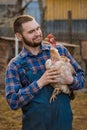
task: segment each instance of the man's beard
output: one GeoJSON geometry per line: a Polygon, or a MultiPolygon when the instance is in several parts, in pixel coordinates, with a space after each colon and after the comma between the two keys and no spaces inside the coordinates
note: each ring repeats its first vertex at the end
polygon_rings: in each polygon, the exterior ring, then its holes
{"type": "Polygon", "coordinates": [[[33,47],[37,47],[41,45],[42,40],[39,42],[32,42],[34,43],[29,42],[22,34],[23,42],[28,46],[33,47]]]}

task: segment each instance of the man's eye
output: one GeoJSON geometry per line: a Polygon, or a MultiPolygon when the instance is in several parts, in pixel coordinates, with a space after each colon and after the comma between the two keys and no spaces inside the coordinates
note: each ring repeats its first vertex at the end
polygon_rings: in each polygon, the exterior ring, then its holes
{"type": "Polygon", "coordinates": [[[41,28],[39,27],[36,29],[39,30],[41,28]]]}
{"type": "Polygon", "coordinates": [[[35,30],[31,30],[30,32],[29,30],[29,33],[33,33],[34,31],[35,30]]]}

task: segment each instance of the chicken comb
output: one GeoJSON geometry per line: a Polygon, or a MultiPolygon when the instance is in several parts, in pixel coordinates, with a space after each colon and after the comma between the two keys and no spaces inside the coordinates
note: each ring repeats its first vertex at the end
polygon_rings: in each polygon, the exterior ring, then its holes
{"type": "Polygon", "coordinates": [[[46,36],[49,38],[51,38],[55,36],[51,33],[46,36]]]}
{"type": "Polygon", "coordinates": [[[55,47],[56,45],[56,37],[51,33],[50,34],[49,33],[45,39],[45,40],[51,44],[51,45],[55,47]]]}

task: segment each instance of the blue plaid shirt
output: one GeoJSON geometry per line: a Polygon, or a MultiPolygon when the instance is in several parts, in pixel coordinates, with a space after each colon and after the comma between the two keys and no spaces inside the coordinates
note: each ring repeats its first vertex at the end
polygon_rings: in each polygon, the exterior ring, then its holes
{"type": "MultiPolygon", "coordinates": [[[[33,55],[25,48],[23,48],[19,55],[11,60],[8,65],[7,67],[6,74],[6,97],[7,101],[12,109],[17,109],[22,107],[27,104],[34,98],[36,93],[38,93],[40,89],[37,83],[37,81],[35,78],[33,82],[28,81],[27,83],[26,79],[26,76],[24,76],[22,77],[22,75],[25,75],[25,70],[22,68],[18,58],[18,56],[22,57],[24,61],[28,64],[29,68],[33,70],[33,73],[35,73],[39,70],[42,72],[40,73],[44,73],[46,69],[45,68],[45,63],[48,58],[50,58],[50,47],[42,44],[41,47],[41,49],[38,55],[33,55]],[[20,78],[21,76],[22,78],[20,78]]],[[[70,87],[75,90],[80,89],[84,87],[84,72],[75,60],[70,54],[67,49],[63,46],[58,45],[57,48],[60,54],[60,55],[64,55],[68,57],[76,72],[76,75],[74,76],[74,80],[70,87]]]]}

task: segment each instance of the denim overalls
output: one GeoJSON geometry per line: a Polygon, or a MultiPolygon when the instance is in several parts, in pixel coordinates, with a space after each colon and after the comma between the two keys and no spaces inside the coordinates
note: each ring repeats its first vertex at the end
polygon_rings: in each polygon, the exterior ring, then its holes
{"type": "MultiPolygon", "coordinates": [[[[72,130],[72,113],[70,105],[70,100],[68,95],[62,93],[58,95],[54,102],[51,103],[49,102],[53,89],[51,86],[47,86],[45,87],[44,87],[36,94],[34,99],[29,103],[27,105],[23,106],[22,110],[23,114],[22,123],[22,130],[72,130]]],[[[29,79],[29,80],[31,83],[34,79],[37,80],[41,77],[42,73],[43,72],[39,71],[35,74],[34,74],[29,70],[27,68],[27,64],[22,62],[24,61],[20,58],[20,62],[22,66],[26,71],[26,75],[29,79]]]]}

